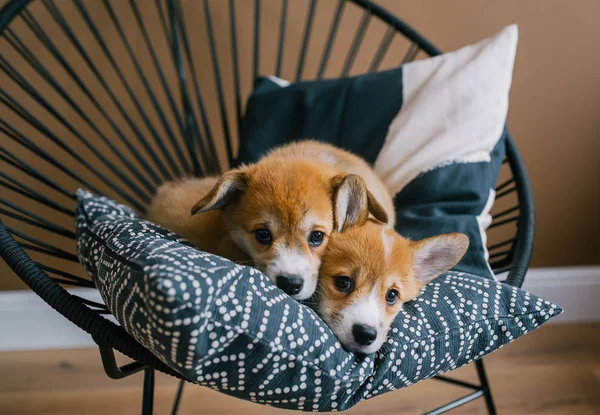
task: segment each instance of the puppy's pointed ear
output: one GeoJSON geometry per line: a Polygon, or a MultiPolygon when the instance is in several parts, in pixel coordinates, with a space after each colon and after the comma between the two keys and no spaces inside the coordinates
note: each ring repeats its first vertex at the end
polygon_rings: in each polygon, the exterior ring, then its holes
{"type": "Polygon", "coordinates": [[[333,177],[332,181],[335,227],[338,233],[352,226],[364,224],[367,220],[370,213],[378,220],[384,223],[388,223],[388,216],[384,209],[370,192],[367,190],[365,181],[360,176],[352,174],[347,175],[341,174],[333,177]]]}
{"type": "Polygon", "coordinates": [[[241,194],[247,191],[248,186],[249,176],[247,172],[243,170],[234,170],[226,173],[220,178],[215,186],[211,189],[209,193],[196,203],[192,208],[191,213],[192,215],[203,212],[212,210],[221,209],[228,205],[229,203],[241,194]]]}
{"type": "Polygon", "coordinates": [[[424,285],[449,270],[457,264],[466,252],[469,245],[469,240],[467,236],[461,233],[452,233],[432,237],[412,243],[414,254],[414,270],[417,281],[424,285]]]}
{"type": "Polygon", "coordinates": [[[389,219],[387,213],[383,207],[375,198],[371,193],[367,191],[368,211],[379,221],[387,224],[389,219]]]}
{"type": "Polygon", "coordinates": [[[384,209],[367,190],[365,181],[358,175],[351,174],[349,175],[336,175],[332,180],[335,228],[339,233],[352,226],[364,224],[368,218],[369,212],[373,214],[375,218],[383,222],[387,223],[388,218],[384,209]]]}
{"type": "Polygon", "coordinates": [[[332,180],[333,194],[334,222],[335,229],[340,232],[352,226],[364,224],[368,218],[368,201],[366,185],[363,179],[357,175],[340,175],[335,175],[332,180]]]}

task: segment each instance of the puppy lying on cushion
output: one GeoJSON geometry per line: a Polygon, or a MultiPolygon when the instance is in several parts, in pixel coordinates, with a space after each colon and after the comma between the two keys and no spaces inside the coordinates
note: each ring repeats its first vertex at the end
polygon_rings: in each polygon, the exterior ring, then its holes
{"type": "Polygon", "coordinates": [[[357,224],[363,214],[362,198],[366,197],[366,213],[393,227],[395,215],[391,196],[379,178],[364,160],[355,155],[330,145],[310,140],[290,144],[276,149],[254,164],[246,165],[228,172],[219,178],[189,179],[168,183],[159,188],[149,208],[147,218],[181,235],[202,250],[243,263],[249,261],[264,272],[278,287],[297,300],[308,299],[315,292],[321,259],[333,231],[357,224]],[[354,174],[363,178],[359,181],[354,174]]]}
{"type": "Polygon", "coordinates": [[[348,350],[366,354],[376,352],[386,340],[390,325],[404,304],[418,296],[422,287],[432,280],[454,267],[467,251],[469,238],[461,233],[444,234],[417,241],[411,241],[399,235],[388,225],[370,218],[368,214],[368,196],[364,186],[357,206],[359,211],[357,220],[332,235],[321,261],[320,275],[316,298],[316,311],[348,350]]]}

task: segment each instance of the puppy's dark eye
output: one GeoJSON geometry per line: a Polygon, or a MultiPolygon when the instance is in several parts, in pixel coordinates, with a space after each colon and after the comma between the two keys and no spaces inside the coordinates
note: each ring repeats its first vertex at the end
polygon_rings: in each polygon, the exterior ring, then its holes
{"type": "Polygon", "coordinates": [[[396,289],[390,289],[386,294],[386,300],[387,304],[391,306],[395,304],[398,300],[399,293],[398,292],[396,289]]]}
{"type": "Polygon", "coordinates": [[[351,278],[347,276],[339,276],[335,278],[335,285],[337,289],[341,292],[346,293],[350,293],[353,289],[353,282],[351,278]]]}
{"type": "Polygon", "coordinates": [[[322,244],[324,239],[325,234],[323,232],[319,231],[314,231],[310,233],[309,238],[308,240],[310,245],[314,246],[318,246],[322,244]]]}
{"type": "Polygon", "coordinates": [[[255,236],[257,241],[262,244],[264,245],[268,245],[272,243],[272,236],[269,230],[265,229],[259,229],[255,231],[255,236]]]}

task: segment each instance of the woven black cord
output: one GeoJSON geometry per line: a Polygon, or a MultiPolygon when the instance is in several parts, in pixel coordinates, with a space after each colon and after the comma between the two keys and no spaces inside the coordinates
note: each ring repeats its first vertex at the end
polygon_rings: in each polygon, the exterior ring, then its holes
{"type": "MultiPolygon", "coordinates": [[[[82,157],[35,117],[13,98],[0,89],[0,102],[2,102],[14,112],[38,130],[88,170],[93,173],[106,185],[114,190],[121,197],[142,210],[142,205],[121,187],[116,185],[97,169],[85,161],[82,157]]],[[[40,104],[57,120],[65,127],[88,149],[111,170],[118,172],[115,166],[105,157],[69,122],[45,99],[25,80],[8,64],[8,67],[4,66],[5,60],[0,55],[0,66],[4,72],[40,104]]],[[[88,183],[87,187],[96,192],[102,193],[88,183]]],[[[77,180],[82,181],[79,177],[71,172],[69,175],[77,180]]],[[[62,170],[65,172],[69,171],[63,166],[62,170]]],[[[0,120],[5,127],[7,124],[0,120]]],[[[142,194],[139,198],[145,198],[142,194]]]]}
{"type": "Polygon", "coordinates": [[[358,28],[356,32],[350,49],[347,56],[341,72],[341,77],[345,77],[348,76],[356,58],[359,48],[362,43],[365,34],[371,20],[372,15],[365,11],[362,17],[358,28]]]}
{"type": "Polygon", "coordinates": [[[400,62],[400,65],[413,61],[417,55],[419,51],[419,47],[416,43],[412,43],[409,47],[407,51],[404,56],[400,62]]]}
{"type": "MultiPolygon", "coordinates": [[[[0,146],[0,159],[20,171],[35,179],[41,183],[63,195],[73,200],[77,199],[75,195],[64,188],[40,173],[23,162],[13,154],[0,146]]],[[[0,131],[4,131],[0,127],[0,131]]]]}
{"type": "MultiPolygon", "coordinates": [[[[100,32],[83,3],[79,0],[75,0],[75,4],[77,9],[91,31],[97,43],[99,44],[104,55],[107,58],[132,102],[136,108],[138,113],[142,118],[148,130],[156,142],[162,139],[158,134],[154,125],[151,121],[149,116],[144,110],[126,79],[100,32]]],[[[169,175],[169,170],[165,167],[160,158],[148,142],[143,135],[139,135],[138,140],[155,164],[159,171],[165,179],[172,179],[171,173],[169,175]]],[[[159,178],[156,183],[160,182],[159,178]]]]}
{"type": "Polygon", "coordinates": [[[311,0],[308,13],[306,19],[304,32],[301,49],[298,60],[296,75],[295,80],[297,82],[301,80],[304,66],[306,59],[306,55],[310,40],[314,18],[316,6],[316,0],[311,0]]]}
{"type": "Polygon", "coordinates": [[[173,376],[180,378],[182,377],[167,366],[151,353],[142,347],[120,327],[102,317],[87,307],[55,282],[23,251],[12,237],[0,219],[0,255],[17,275],[39,296],[47,303],[70,321],[92,336],[96,344],[114,348],[130,358],[173,376]]]}
{"type": "Polygon", "coordinates": [[[28,235],[16,229],[6,226],[7,230],[12,234],[34,245],[30,245],[23,243],[19,243],[24,247],[29,246],[29,248],[41,253],[63,259],[78,263],[78,259],[76,255],[73,254],[62,249],[39,240],[28,235]]]}
{"type": "Polygon", "coordinates": [[[368,72],[373,72],[378,70],[380,65],[388,50],[396,33],[394,29],[389,26],[377,50],[369,67],[368,72]]]}
{"type": "MultiPolygon", "coordinates": [[[[200,148],[201,155],[204,163],[207,167],[208,172],[213,173],[217,173],[221,171],[217,156],[217,151],[214,142],[213,134],[210,125],[204,102],[198,82],[199,76],[197,75],[196,68],[193,58],[192,49],[190,45],[188,36],[181,36],[183,50],[187,64],[190,70],[192,85],[196,101],[198,105],[204,131],[204,137],[201,133],[198,127],[198,121],[195,121],[194,127],[200,148]],[[204,141],[205,139],[208,145],[208,150],[205,146],[204,141]]],[[[181,29],[183,33],[187,33],[185,15],[181,8],[181,1],[175,2],[175,12],[181,25],[181,29]]],[[[231,144],[231,137],[229,136],[228,123],[226,123],[228,129],[224,129],[226,143],[231,144]]]]}
{"type": "Polygon", "coordinates": [[[261,9],[261,0],[255,0],[254,13],[254,25],[253,29],[254,33],[253,38],[253,53],[252,68],[253,66],[252,75],[252,81],[256,80],[259,75],[260,71],[260,31],[261,9]]]}
{"type": "Polygon", "coordinates": [[[75,213],[73,209],[68,208],[51,199],[46,197],[33,189],[1,171],[0,172],[0,186],[3,186],[30,199],[40,203],[48,207],[64,214],[70,217],[74,217],[75,213]]]}
{"type": "MultiPolygon", "coordinates": [[[[88,182],[82,179],[54,157],[44,150],[18,130],[8,124],[2,119],[0,119],[0,131],[7,137],[33,153],[39,157],[81,184],[96,192],[98,190],[88,182]]],[[[34,118],[21,106],[9,96],[5,94],[3,90],[0,90],[0,102],[4,104],[16,114],[20,116],[48,138],[52,142],[58,146],[66,153],[74,158],[78,161],[78,155],[68,146],[67,146],[43,125],[34,118]]],[[[36,170],[14,155],[3,147],[0,147],[0,151],[5,155],[17,161],[19,165],[28,168],[31,172],[36,170]]],[[[24,158],[29,160],[29,157],[24,158]]]]}
{"type": "Polygon", "coordinates": [[[514,243],[515,239],[516,238],[510,238],[510,239],[500,242],[494,244],[487,247],[488,251],[490,252],[494,250],[511,244],[514,243]]]}
{"type": "Polygon", "coordinates": [[[528,177],[524,163],[518,150],[515,145],[511,135],[507,132],[506,141],[506,151],[509,162],[515,181],[520,209],[514,246],[514,256],[506,282],[511,285],[521,287],[525,278],[530,262],[533,248],[535,227],[535,214],[532,190],[528,177]]]}
{"type": "Polygon", "coordinates": [[[221,123],[224,135],[226,146],[228,160],[230,167],[233,163],[233,150],[232,141],[227,114],[227,111],[220,73],[221,73],[218,61],[212,21],[208,0],[204,0],[203,4],[208,37],[210,48],[210,52],[213,69],[213,73],[218,96],[218,100],[221,117],[221,123]]]}
{"type": "MultiPolygon", "coordinates": [[[[48,0],[44,0],[44,4],[55,21],[70,41],[95,77],[119,112],[127,123],[139,142],[146,140],[138,127],[133,121],[128,113],[120,102],[116,97],[114,93],[74,33],[64,17],[56,6],[48,0]]],[[[139,152],[123,134],[118,127],[110,125],[117,130],[117,134],[137,161],[143,168],[145,172],[149,175],[154,184],[161,182],[156,172],[139,153],[139,152]]],[[[89,98],[95,100],[96,98],[89,98]]]]}
{"type": "Polygon", "coordinates": [[[240,129],[242,117],[241,90],[238,55],[237,30],[234,0],[229,0],[229,12],[230,36],[232,60],[233,80],[234,84],[235,106],[236,111],[237,131],[239,135],[240,129]]]}
{"type": "MultiPolygon", "coordinates": [[[[130,167],[131,165],[116,148],[108,138],[102,133],[98,127],[66,91],[44,67],[40,62],[26,47],[17,35],[8,28],[6,32],[12,37],[6,37],[8,42],[40,75],[70,106],[90,127],[99,136],[103,143],[109,147],[114,155],[126,166],[132,171],[138,180],[145,185],[147,189],[151,189],[151,185],[146,180],[138,171],[130,167]]],[[[116,126],[113,121],[106,113],[102,107],[93,97],[82,82],[45,34],[41,28],[36,31],[32,29],[43,43],[50,44],[49,50],[62,65],[79,87],[88,97],[92,102],[97,110],[104,115],[105,119],[117,134],[121,136],[123,142],[128,142],[116,126]],[[38,34],[39,30],[43,34],[38,34]]],[[[117,171],[115,171],[126,186],[130,187],[135,192],[139,194],[145,194],[142,190],[126,176],[117,171]]],[[[29,19],[25,19],[28,25],[37,24],[37,22],[31,23],[29,19]]]]}
{"type": "MultiPolygon", "coordinates": [[[[50,274],[56,275],[62,278],[63,282],[64,281],[68,280],[68,284],[74,285],[91,288],[95,288],[95,284],[91,280],[85,279],[62,270],[59,270],[55,268],[48,266],[44,264],[38,263],[38,266],[43,270],[50,274]]],[[[52,278],[55,280],[57,278],[52,278]]]]}
{"type": "MultiPolygon", "coordinates": [[[[19,215],[11,216],[22,221],[45,229],[60,235],[65,236],[71,239],[75,239],[75,235],[73,231],[64,228],[51,222],[44,218],[10,201],[0,198],[0,205],[3,205],[19,213],[19,215]],[[23,218],[24,220],[18,219],[23,218]]],[[[13,212],[2,209],[2,213],[9,215],[13,212]]]]}
{"type": "MultiPolygon", "coordinates": [[[[113,9],[108,0],[103,0],[103,3],[117,31],[122,42],[125,46],[138,76],[141,81],[148,96],[155,110],[159,117],[163,127],[172,141],[175,141],[175,136],[160,104],[158,101],[138,60],[113,9]]],[[[159,137],[155,135],[155,142],[166,159],[167,164],[171,169],[176,177],[181,176],[181,172],[170,152],[159,137]]],[[[173,175],[168,177],[172,179],[173,175]]]]}
{"type": "Polygon", "coordinates": [[[189,96],[187,84],[188,84],[186,70],[183,59],[183,54],[181,44],[181,37],[185,35],[182,31],[179,16],[176,10],[175,0],[168,0],[167,6],[170,26],[171,40],[170,44],[173,57],[179,80],[179,86],[184,114],[185,136],[189,154],[192,161],[193,170],[195,175],[200,176],[204,174],[204,170],[201,165],[198,157],[199,153],[196,147],[198,141],[195,136],[197,133],[197,122],[189,96]]]}
{"type": "MultiPolygon", "coordinates": [[[[283,0],[280,19],[279,38],[278,40],[277,57],[275,73],[277,77],[281,77],[282,65],[283,61],[286,30],[287,16],[288,4],[288,0],[283,0]]],[[[232,24],[232,33],[235,29],[233,22],[232,24]]],[[[233,7],[232,0],[230,0],[230,7],[233,7]]]]}
{"type": "MultiPolygon", "coordinates": [[[[155,68],[159,76],[162,88],[167,98],[173,116],[179,129],[182,138],[184,136],[184,125],[176,105],[175,100],[166,80],[163,70],[150,39],[147,30],[140,13],[135,0],[130,0],[130,4],[146,45],[146,47],[150,54],[155,68]]],[[[169,135],[170,140],[184,172],[188,173],[191,171],[189,165],[178,140],[169,135]]]]}
{"type": "Polygon", "coordinates": [[[338,0],[338,3],[330,29],[327,41],[324,49],[316,79],[322,79],[329,61],[331,50],[337,34],[339,26],[343,13],[346,0],[338,0]]]}
{"type": "MultiPolygon", "coordinates": [[[[161,0],[155,0],[155,6],[159,16],[164,37],[169,48],[172,64],[180,80],[180,89],[182,84],[180,70],[180,57],[176,49],[175,41],[173,38],[173,29],[169,28],[170,24],[168,23],[166,14],[162,6],[161,0]]],[[[190,145],[190,133],[186,114],[182,114],[181,121],[180,131],[184,144],[187,149],[187,155],[191,163],[191,166],[186,159],[185,170],[187,174],[197,174],[199,162],[197,154],[190,145]]]]}
{"type": "MultiPolygon", "coordinates": [[[[12,36],[6,38],[8,42],[40,75],[71,107],[90,127],[111,150],[116,157],[120,159],[124,166],[128,166],[131,164],[122,156],[121,152],[117,150],[107,137],[102,133],[96,124],[92,121],[88,115],[81,110],[81,106],[74,101],[64,88],[59,85],[54,78],[35,57],[32,53],[27,50],[18,36],[7,29],[7,33],[12,36]]],[[[138,193],[143,193],[139,187],[126,176],[115,170],[115,172],[127,187],[128,186],[138,193]]],[[[150,186],[143,177],[138,175],[137,178],[148,186],[150,186]]],[[[106,163],[104,158],[101,160],[106,163]]],[[[137,170],[133,171],[137,174],[137,170]]]]}

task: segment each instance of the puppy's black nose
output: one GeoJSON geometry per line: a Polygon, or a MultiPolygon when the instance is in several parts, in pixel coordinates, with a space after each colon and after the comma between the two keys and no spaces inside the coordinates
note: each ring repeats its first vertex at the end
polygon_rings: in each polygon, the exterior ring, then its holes
{"type": "Polygon", "coordinates": [[[355,324],[352,329],[352,333],[355,340],[358,344],[363,346],[367,346],[373,343],[377,337],[377,328],[363,324],[355,324]]]}
{"type": "Polygon", "coordinates": [[[285,276],[281,275],[276,277],[276,285],[286,293],[291,296],[298,294],[302,290],[303,286],[303,278],[294,275],[285,276]]]}

